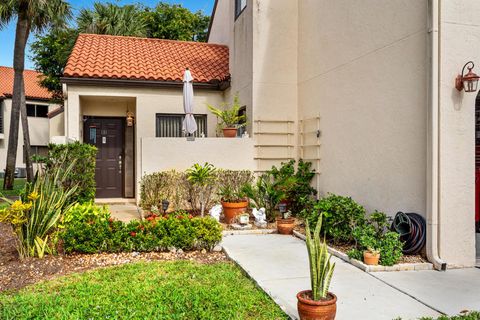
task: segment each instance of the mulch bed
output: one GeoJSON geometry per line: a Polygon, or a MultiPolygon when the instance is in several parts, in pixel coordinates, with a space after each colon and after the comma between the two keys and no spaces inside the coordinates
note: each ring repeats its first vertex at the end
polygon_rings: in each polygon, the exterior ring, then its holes
{"type": "Polygon", "coordinates": [[[13,290],[17,290],[40,281],[51,279],[55,277],[102,267],[112,266],[135,262],[146,261],[159,261],[188,260],[208,264],[229,261],[224,252],[203,252],[197,251],[177,253],[170,252],[128,253],[104,254],[79,254],[69,255],[47,256],[43,259],[34,258],[30,258],[19,260],[15,247],[15,239],[11,228],[7,225],[0,223],[0,291],[13,290]]]}

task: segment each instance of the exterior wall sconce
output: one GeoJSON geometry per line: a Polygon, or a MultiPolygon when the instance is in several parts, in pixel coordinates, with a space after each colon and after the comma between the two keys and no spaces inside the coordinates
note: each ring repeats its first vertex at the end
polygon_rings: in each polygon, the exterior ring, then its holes
{"type": "Polygon", "coordinates": [[[461,75],[459,74],[456,79],[455,86],[458,91],[462,91],[463,90],[466,92],[475,92],[477,91],[478,83],[480,77],[472,71],[475,65],[472,61],[469,61],[463,66],[461,75]],[[468,70],[468,73],[464,75],[465,68],[469,69],[468,70]]]}
{"type": "Polygon", "coordinates": [[[128,127],[132,127],[134,124],[134,113],[129,111],[127,111],[127,113],[126,122],[128,127]]]}

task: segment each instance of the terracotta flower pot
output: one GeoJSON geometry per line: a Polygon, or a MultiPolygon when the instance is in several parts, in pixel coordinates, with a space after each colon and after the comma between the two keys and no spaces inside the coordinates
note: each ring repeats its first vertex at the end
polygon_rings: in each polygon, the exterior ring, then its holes
{"type": "Polygon", "coordinates": [[[235,219],[238,215],[244,213],[248,205],[248,201],[240,202],[224,202],[222,201],[223,212],[225,217],[225,221],[227,224],[231,224],[235,219]]]}
{"type": "Polygon", "coordinates": [[[224,137],[233,138],[237,136],[237,129],[235,128],[223,128],[223,133],[224,137]]]}
{"type": "Polygon", "coordinates": [[[278,233],[286,235],[289,235],[293,233],[293,231],[295,224],[295,218],[289,218],[285,219],[281,218],[277,218],[276,220],[278,233]]]}
{"type": "Polygon", "coordinates": [[[298,293],[297,296],[298,303],[297,304],[298,313],[301,320],[334,320],[336,315],[336,306],[337,298],[335,294],[329,292],[327,296],[329,299],[322,301],[315,301],[311,299],[311,290],[306,290],[298,293]]]}
{"type": "Polygon", "coordinates": [[[368,251],[364,251],[363,255],[364,257],[364,263],[368,265],[378,265],[380,256],[380,253],[374,254],[368,251]]]}

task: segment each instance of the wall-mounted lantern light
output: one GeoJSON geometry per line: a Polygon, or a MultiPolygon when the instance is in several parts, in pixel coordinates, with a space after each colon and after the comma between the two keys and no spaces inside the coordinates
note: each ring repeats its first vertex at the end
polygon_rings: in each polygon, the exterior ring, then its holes
{"type": "Polygon", "coordinates": [[[127,111],[127,115],[126,119],[127,125],[128,127],[132,127],[134,124],[134,113],[129,111],[127,111]]]}
{"type": "Polygon", "coordinates": [[[465,90],[465,92],[475,92],[477,91],[478,83],[480,77],[472,71],[475,65],[472,61],[469,61],[463,66],[461,75],[459,74],[456,79],[455,87],[459,91],[465,90]],[[468,69],[468,73],[464,75],[465,69],[466,68],[468,69]]]}

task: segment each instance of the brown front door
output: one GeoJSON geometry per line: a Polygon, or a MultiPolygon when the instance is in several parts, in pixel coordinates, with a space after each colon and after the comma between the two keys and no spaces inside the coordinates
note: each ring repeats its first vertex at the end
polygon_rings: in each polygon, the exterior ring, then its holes
{"type": "Polygon", "coordinates": [[[123,167],[124,149],[124,120],[120,118],[102,118],[87,118],[85,122],[84,133],[84,141],[96,146],[98,150],[96,161],[96,198],[116,198],[123,197],[123,183],[124,171],[123,167]]]}

